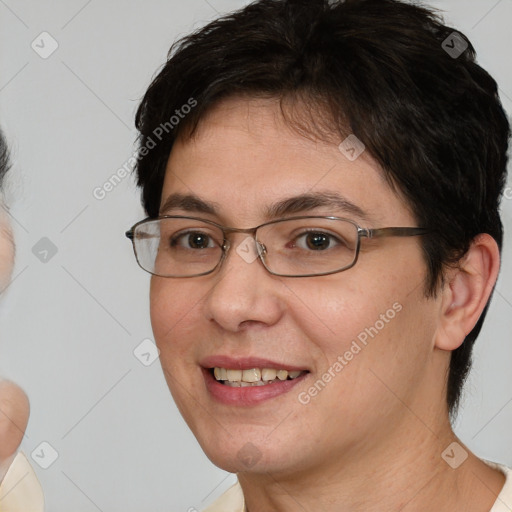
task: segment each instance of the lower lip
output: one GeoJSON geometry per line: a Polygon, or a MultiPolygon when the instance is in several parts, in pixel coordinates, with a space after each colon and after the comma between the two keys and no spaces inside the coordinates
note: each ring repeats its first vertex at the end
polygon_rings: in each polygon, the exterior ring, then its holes
{"type": "Polygon", "coordinates": [[[251,406],[287,393],[296,385],[306,377],[306,373],[292,380],[277,381],[263,386],[232,387],[227,385],[221,384],[216,380],[208,369],[202,368],[203,374],[208,391],[216,401],[226,405],[247,406],[251,406]]]}

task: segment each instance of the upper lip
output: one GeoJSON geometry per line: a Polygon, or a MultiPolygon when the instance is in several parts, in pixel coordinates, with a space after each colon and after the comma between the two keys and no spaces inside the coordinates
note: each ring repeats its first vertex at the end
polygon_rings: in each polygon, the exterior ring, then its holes
{"type": "Polygon", "coordinates": [[[201,366],[205,368],[213,368],[215,367],[229,369],[238,369],[243,370],[247,369],[260,368],[279,369],[291,371],[308,371],[305,367],[301,366],[291,365],[287,363],[281,363],[268,359],[257,357],[242,357],[236,358],[225,355],[217,355],[204,358],[200,363],[201,366]]]}

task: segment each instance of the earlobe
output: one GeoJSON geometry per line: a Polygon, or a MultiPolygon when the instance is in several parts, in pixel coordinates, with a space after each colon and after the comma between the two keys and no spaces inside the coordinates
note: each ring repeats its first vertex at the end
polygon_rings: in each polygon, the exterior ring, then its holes
{"type": "Polygon", "coordinates": [[[439,324],[436,334],[435,346],[440,349],[450,351],[454,350],[462,344],[467,334],[473,329],[488,301],[494,287],[498,275],[500,262],[499,250],[496,242],[489,234],[481,234],[474,238],[468,251],[458,263],[457,267],[449,270],[446,275],[445,283],[442,290],[442,298],[440,312],[439,324]]]}

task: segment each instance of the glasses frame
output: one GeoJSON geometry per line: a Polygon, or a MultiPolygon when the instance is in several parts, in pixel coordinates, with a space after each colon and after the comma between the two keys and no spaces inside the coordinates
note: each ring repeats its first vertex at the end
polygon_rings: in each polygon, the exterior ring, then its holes
{"type": "Polygon", "coordinates": [[[155,276],[167,278],[181,278],[198,277],[210,274],[220,267],[226,258],[231,245],[226,235],[233,233],[244,233],[252,236],[255,240],[259,259],[267,271],[272,275],[283,277],[314,277],[335,274],[352,268],[358,260],[361,242],[361,238],[373,239],[387,237],[405,237],[423,235],[429,233],[429,229],[418,227],[399,227],[365,228],[361,227],[354,221],[348,218],[333,216],[298,216],[282,218],[270,221],[251,228],[236,228],[223,226],[213,221],[193,216],[171,215],[166,215],[155,217],[148,217],[138,222],[125,232],[125,236],[131,240],[134,253],[138,265],[145,271],[155,276]],[[351,264],[336,270],[322,273],[293,275],[276,273],[269,269],[265,262],[264,256],[267,251],[265,245],[257,239],[257,232],[260,228],[285,221],[307,219],[316,219],[338,220],[348,222],[357,228],[358,234],[354,258],[351,264]],[[209,271],[187,276],[169,276],[157,274],[146,269],[140,264],[135,245],[135,231],[138,226],[151,222],[168,218],[177,219],[189,219],[206,223],[218,228],[223,232],[222,255],[216,266],[209,271]]]}

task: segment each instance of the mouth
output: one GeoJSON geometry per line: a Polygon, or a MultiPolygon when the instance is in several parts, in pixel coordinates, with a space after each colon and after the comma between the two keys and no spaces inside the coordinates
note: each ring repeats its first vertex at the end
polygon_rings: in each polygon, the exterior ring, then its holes
{"type": "Polygon", "coordinates": [[[282,369],[267,368],[233,369],[216,367],[208,369],[218,383],[231,387],[244,387],[265,386],[288,380],[295,380],[308,371],[304,370],[296,370],[290,371],[282,369]]]}
{"type": "Polygon", "coordinates": [[[306,378],[310,371],[303,368],[290,366],[279,363],[257,358],[235,359],[228,357],[213,357],[200,362],[207,390],[212,399],[225,405],[236,406],[251,406],[289,393],[292,389],[306,378]]]}

